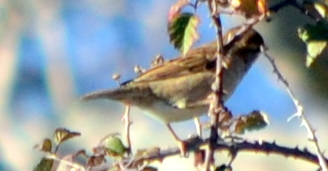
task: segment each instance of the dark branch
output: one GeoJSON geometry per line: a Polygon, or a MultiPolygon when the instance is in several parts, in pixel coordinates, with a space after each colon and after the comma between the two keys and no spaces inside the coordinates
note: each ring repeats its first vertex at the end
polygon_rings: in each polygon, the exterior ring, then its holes
{"type": "MultiPolygon", "coordinates": [[[[310,152],[305,148],[302,150],[297,147],[293,148],[291,148],[279,145],[274,142],[270,143],[270,142],[263,141],[261,142],[257,141],[253,142],[244,141],[237,143],[238,142],[230,143],[218,143],[214,146],[216,151],[229,150],[234,149],[232,150],[238,153],[239,152],[251,152],[258,153],[260,152],[268,154],[276,154],[281,155],[287,157],[292,157],[294,158],[303,160],[316,164],[318,163],[318,159],[317,155],[310,152]]],[[[158,160],[171,156],[180,154],[180,152],[178,148],[168,150],[162,151],[161,150],[160,154],[141,159],[143,160],[158,160]]],[[[194,138],[193,142],[189,143],[187,150],[190,151],[188,152],[198,150],[200,146],[204,145],[208,140],[208,139],[204,142],[203,142],[199,139],[195,140],[194,138]]],[[[325,159],[326,163],[328,163],[328,159],[326,157],[325,159]]]]}

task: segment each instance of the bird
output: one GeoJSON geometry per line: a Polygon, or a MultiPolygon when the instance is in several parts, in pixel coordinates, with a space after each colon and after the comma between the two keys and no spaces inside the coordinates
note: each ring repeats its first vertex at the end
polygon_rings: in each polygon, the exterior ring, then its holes
{"type": "MultiPolygon", "coordinates": [[[[171,127],[171,123],[183,121],[201,116],[207,112],[209,107],[210,102],[208,97],[212,94],[212,84],[216,77],[217,40],[199,47],[189,50],[185,55],[181,55],[169,61],[149,69],[130,81],[123,83],[118,88],[101,90],[84,95],[81,99],[85,101],[99,99],[107,99],[121,102],[130,106],[135,106],[145,110],[147,114],[165,124],[177,142],[181,150],[181,154],[185,154],[183,141],[177,136],[171,127]]],[[[247,29],[238,35],[242,27],[235,27],[227,32],[223,38],[224,42],[224,47],[226,54],[222,58],[223,63],[222,74],[222,85],[223,93],[221,98],[225,101],[229,98],[261,52],[261,47],[264,46],[264,41],[260,34],[252,28],[247,29]]]]}

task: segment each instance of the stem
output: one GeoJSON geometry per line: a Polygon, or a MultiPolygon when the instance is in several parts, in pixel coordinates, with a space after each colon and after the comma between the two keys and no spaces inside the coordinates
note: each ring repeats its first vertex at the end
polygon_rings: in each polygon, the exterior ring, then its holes
{"type": "Polygon", "coordinates": [[[128,105],[126,105],[126,109],[124,114],[123,116],[123,120],[125,124],[125,133],[126,133],[125,135],[128,146],[128,153],[131,154],[132,146],[131,147],[130,131],[130,127],[132,123],[130,119],[130,106],[128,105]]]}
{"type": "Polygon", "coordinates": [[[217,2],[214,0],[208,0],[208,5],[211,16],[212,21],[214,24],[216,30],[217,40],[216,66],[216,78],[213,84],[212,85],[212,89],[214,93],[214,95],[211,103],[209,109],[209,115],[212,117],[211,122],[211,127],[210,134],[208,151],[206,156],[205,165],[205,170],[210,170],[210,166],[213,161],[214,163],[214,156],[215,146],[219,138],[218,132],[217,131],[219,127],[219,119],[220,109],[223,105],[222,96],[223,92],[222,87],[222,56],[226,55],[225,54],[225,51],[223,47],[222,26],[220,16],[217,12],[217,2]]]}

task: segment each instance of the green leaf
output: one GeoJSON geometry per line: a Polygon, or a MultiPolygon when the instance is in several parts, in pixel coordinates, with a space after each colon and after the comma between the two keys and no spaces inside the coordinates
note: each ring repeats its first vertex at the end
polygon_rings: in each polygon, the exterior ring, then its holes
{"type": "Polygon", "coordinates": [[[78,132],[72,132],[64,128],[57,128],[54,133],[54,139],[57,144],[58,145],[63,142],[74,137],[82,135],[78,132]]]}
{"type": "Polygon", "coordinates": [[[250,131],[262,129],[263,128],[269,124],[269,122],[266,114],[260,111],[254,111],[246,115],[240,116],[235,123],[234,132],[238,134],[242,134],[246,131],[250,131]]]}
{"type": "Polygon", "coordinates": [[[50,171],[52,169],[53,163],[53,159],[42,158],[38,165],[32,170],[35,171],[50,171]]]}
{"type": "Polygon", "coordinates": [[[41,151],[47,152],[51,152],[52,148],[52,144],[51,140],[47,138],[46,140],[45,138],[42,144],[41,151]]]}
{"type": "Polygon", "coordinates": [[[191,13],[182,13],[178,15],[168,23],[168,31],[170,39],[170,41],[174,46],[176,48],[180,51],[181,51],[183,55],[185,55],[191,47],[195,41],[199,39],[199,35],[197,31],[197,27],[198,27],[200,21],[198,17],[191,13]]]}
{"type": "Polygon", "coordinates": [[[322,52],[326,49],[327,49],[327,41],[312,41],[307,43],[307,51],[308,53],[306,57],[306,67],[310,67],[311,65],[322,52]]]}
{"type": "Polygon", "coordinates": [[[321,21],[314,25],[306,25],[302,28],[299,28],[298,31],[299,38],[305,43],[306,43],[307,48],[306,67],[310,67],[313,62],[327,49],[328,37],[328,23],[325,21],[321,21]]]}
{"type": "Polygon", "coordinates": [[[258,111],[253,111],[253,112],[248,115],[247,114],[246,124],[246,128],[248,131],[257,130],[261,129],[268,125],[269,121],[268,123],[267,115],[262,112],[258,111]]]}
{"type": "Polygon", "coordinates": [[[127,149],[123,144],[120,138],[119,138],[115,135],[109,135],[102,141],[102,145],[107,151],[110,156],[123,156],[127,150],[127,149]]]}
{"type": "Polygon", "coordinates": [[[43,140],[42,144],[38,144],[34,146],[34,148],[39,150],[43,152],[51,152],[52,148],[52,143],[50,139],[48,138],[47,138],[43,140]]]}

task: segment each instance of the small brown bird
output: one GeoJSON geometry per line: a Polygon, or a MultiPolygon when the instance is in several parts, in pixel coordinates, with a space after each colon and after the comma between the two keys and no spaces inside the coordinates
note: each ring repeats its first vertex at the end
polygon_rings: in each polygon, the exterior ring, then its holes
{"type": "MultiPolygon", "coordinates": [[[[124,84],[117,88],[113,89],[97,91],[86,95],[81,98],[84,100],[90,100],[104,98],[123,102],[128,105],[136,106],[148,112],[148,114],[166,124],[176,140],[181,143],[181,141],[171,128],[170,123],[191,119],[207,113],[209,105],[208,97],[212,92],[211,85],[215,79],[216,61],[217,43],[213,42],[191,50],[183,57],[178,57],[161,65],[155,67],[143,73],[133,80],[124,84]]],[[[262,37],[254,29],[250,28],[238,36],[235,36],[236,32],[240,31],[240,27],[229,30],[224,38],[226,54],[223,58],[225,68],[223,68],[223,100],[228,99],[240,82],[260,53],[261,47],[264,43],[262,37]]]]}

